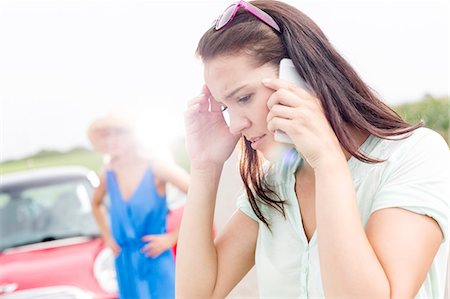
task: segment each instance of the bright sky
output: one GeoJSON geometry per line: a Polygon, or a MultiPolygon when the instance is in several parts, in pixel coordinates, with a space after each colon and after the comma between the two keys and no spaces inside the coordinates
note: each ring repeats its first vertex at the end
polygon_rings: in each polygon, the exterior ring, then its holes
{"type": "MultiPolygon", "coordinates": [[[[199,38],[212,22],[231,2],[227,1],[139,1],[74,0],[42,1],[2,0],[0,7],[0,161],[22,157],[43,149],[67,150],[75,146],[89,146],[85,131],[92,119],[109,111],[125,110],[135,114],[148,143],[165,142],[183,135],[183,112],[187,101],[200,91],[202,84],[202,66],[193,56],[199,38]]],[[[285,1],[300,9],[315,20],[344,57],[349,61],[368,84],[375,89],[389,105],[419,99],[426,93],[438,96],[449,94],[449,5],[447,1],[311,1],[285,1]]]]}

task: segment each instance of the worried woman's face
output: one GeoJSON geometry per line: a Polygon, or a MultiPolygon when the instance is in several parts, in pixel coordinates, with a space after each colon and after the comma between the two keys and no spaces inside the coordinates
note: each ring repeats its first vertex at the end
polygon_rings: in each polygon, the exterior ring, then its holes
{"type": "Polygon", "coordinates": [[[204,75],[206,84],[215,100],[221,103],[226,111],[229,115],[229,124],[230,132],[234,134],[240,134],[250,141],[253,149],[261,152],[264,157],[269,160],[273,160],[277,158],[277,154],[283,145],[275,141],[273,133],[268,130],[266,118],[269,111],[267,104],[269,98],[274,91],[264,86],[261,81],[266,78],[275,79],[278,75],[278,68],[273,65],[267,64],[260,66],[255,66],[254,61],[246,55],[222,56],[206,61],[204,65],[204,75]]]}

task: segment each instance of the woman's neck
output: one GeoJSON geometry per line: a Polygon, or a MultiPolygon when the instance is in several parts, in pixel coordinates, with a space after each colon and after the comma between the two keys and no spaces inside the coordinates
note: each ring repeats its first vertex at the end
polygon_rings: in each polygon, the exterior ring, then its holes
{"type": "Polygon", "coordinates": [[[141,158],[137,153],[133,152],[130,152],[123,155],[112,157],[110,163],[111,164],[113,168],[122,168],[141,163],[141,158]]]}
{"type": "MultiPolygon", "coordinates": [[[[369,136],[370,134],[366,132],[362,132],[362,131],[356,128],[348,128],[348,129],[353,137],[354,140],[356,145],[356,148],[359,149],[369,136]]],[[[353,156],[348,152],[347,152],[342,146],[342,150],[348,162],[348,160],[353,156]]]]}

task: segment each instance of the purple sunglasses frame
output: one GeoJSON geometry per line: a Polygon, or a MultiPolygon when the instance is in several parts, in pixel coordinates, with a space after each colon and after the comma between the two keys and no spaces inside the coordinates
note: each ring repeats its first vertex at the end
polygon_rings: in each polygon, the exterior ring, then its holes
{"type": "Polygon", "coordinates": [[[261,21],[268,25],[272,28],[276,30],[277,32],[281,33],[281,29],[272,17],[268,14],[262,10],[255,6],[245,1],[241,0],[241,1],[236,2],[231,5],[224,10],[225,12],[234,6],[233,12],[231,14],[229,18],[222,26],[218,26],[222,17],[223,17],[223,12],[213,23],[215,30],[219,30],[223,28],[231,22],[235,16],[239,8],[241,7],[243,8],[261,21]]]}

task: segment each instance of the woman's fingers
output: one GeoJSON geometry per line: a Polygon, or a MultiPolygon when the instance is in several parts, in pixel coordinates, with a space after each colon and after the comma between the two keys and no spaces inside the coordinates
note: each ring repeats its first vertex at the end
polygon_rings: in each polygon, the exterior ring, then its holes
{"type": "Polygon", "coordinates": [[[141,251],[147,256],[155,257],[156,256],[160,254],[160,250],[157,245],[157,244],[152,243],[148,243],[143,247],[141,251]]]}
{"type": "Polygon", "coordinates": [[[273,133],[278,130],[280,130],[284,132],[289,134],[291,130],[290,131],[291,123],[292,123],[290,120],[277,117],[275,117],[270,120],[267,125],[268,130],[272,132],[273,133]]]}
{"type": "Polygon", "coordinates": [[[195,110],[196,110],[199,112],[207,112],[209,108],[208,95],[205,93],[201,93],[192,99],[188,101],[187,105],[188,109],[195,110]]]}
{"type": "Polygon", "coordinates": [[[294,119],[297,115],[296,110],[297,112],[297,109],[283,105],[277,104],[273,106],[272,106],[266,118],[266,121],[269,122],[272,118],[277,117],[283,118],[286,119],[294,119]]]}
{"type": "Polygon", "coordinates": [[[147,235],[142,237],[142,240],[145,241],[149,242],[142,247],[141,252],[143,252],[146,256],[155,257],[159,256],[162,252],[168,249],[168,248],[165,244],[165,235],[147,235]]]}
{"type": "Polygon", "coordinates": [[[188,109],[198,112],[221,112],[222,110],[222,105],[221,103],[216,101],[214,98],[206,85],[204,85],[200,94],[189,101],[188,101],[187,105],[188,109]]]}
{"type": "Polygon", "coordinates": [[[208,97],[210,106],[210,110],[208,111],[215,112],[222,112],[222,104],[216,100],[212,94],[211,93],[209,89],[206,85],[204,85],[204,89],[208,97]]]}
{"type": "Polygon", "coordinates": [[[152,243],[147,243],[142,249],[142,251],[146,252],[152,249],[153,245],[152,243]]]}
{"type": "Polygon", "coordinates": [[[285,89],[295,94],[300,97],[307,99],[312,98],[312,96],[309,91],[306,90],[291,82],[280,79],[264,79],[260,82],[268,88],[272,89],[275,91],[277,91],[281,89],[285,89]]]}
{"type": "Polygon", "coordinates": [[[222,108],[222,104],[220,102],[216,101],[214,97],[212,95],[209,89],[206,85],[204,85],[202,91],[203,89],[203,93],[207,96],[209,103],[209,111],[212,112],[221,112],[222,108]]]}
{"type": "Polygon", "coordinates": [[[146,235],[142,237],[141,240],[143,241],[150,242],[158,238],[158,236],[156,235],[146,235]]]}
{"type": "Polygon", "coordinates": [[[309,92],[302,88],[290,82],[278,79],[264,79],[262,82],[266,87],[274,90],[275,91],[269,99],[267,105],[269,109],[273,106],[277,104],[282,104],[286,106],[294,107],[298,105],[299,101],[306,102],[306,103],[311,102],[315,103],[319,102],[317,98],[313,97],[309,92]]]}
{"type": "Polygon", "coordinates": [[[282,105],[290,107],[295,107],[299,105],[300,101],[304,101],[292,92],[286,89],[280,89],[276,91],[269,97],[267,104],[268,108],[271,109],[275,105],[282,105]]]}
{"type": "Polygon", "coordinates": [[[221,112],[222,110],[222,104],[214,99],[214,98],[211,97],[210,100],[210,111],[213,112],[221,112]]]}

